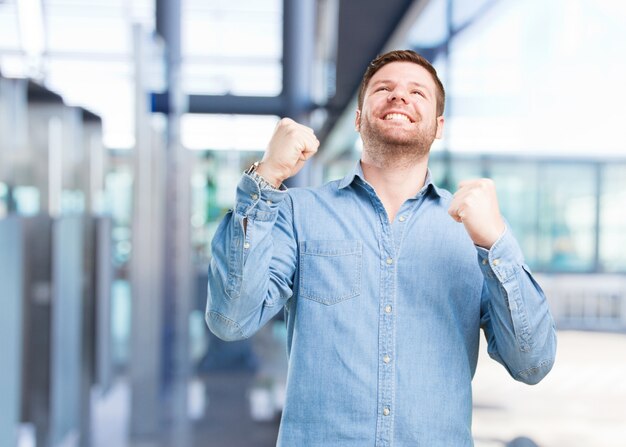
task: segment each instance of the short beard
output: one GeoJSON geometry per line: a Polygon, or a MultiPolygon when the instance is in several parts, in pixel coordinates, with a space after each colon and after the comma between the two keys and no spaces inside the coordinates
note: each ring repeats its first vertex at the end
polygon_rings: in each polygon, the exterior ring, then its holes
{"type": "Polygon", "coordinates": [[[368,156],[377,166],[384,167],[406,167],[414,165],[428,156],[431,147],[435,139],[437,126],[436,120],[430,125],[420,129],[418,133],[410,137],[402,138],[398,136],[386,136],[376,128],[372,127],[369,122],[364,120],[361,124],[360,132],[364,145],[364,151],[368,156]]]}

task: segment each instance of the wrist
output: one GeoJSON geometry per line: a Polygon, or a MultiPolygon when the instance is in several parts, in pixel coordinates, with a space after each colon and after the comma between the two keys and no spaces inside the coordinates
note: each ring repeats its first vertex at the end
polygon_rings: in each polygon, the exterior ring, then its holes
{"type": "Polygon", "coordinates": [[[503,222],[502,225],[490,233],[487,237],[483,237],[477,241],[474,241],[475,245],[490,250],[493,246],[502,236],[506,229],[506,227],[503,222]]]}
{"type": "Polygon", "coordinates": [[[257,166],[254,172],[261,177],[275,188],[279,189],[285,178],[284,178],[277,174],[263,162],[258,162],[257,166]]]}
{"type": "Polygon", "coordinates": [[[270,174],[267,169],[261,170],[262,162],[258,161],[254,163],[247,169],[243,172],[253,178],[259,185],[263,189],[274,189],[279,190],[283,182],[270,174]]]}

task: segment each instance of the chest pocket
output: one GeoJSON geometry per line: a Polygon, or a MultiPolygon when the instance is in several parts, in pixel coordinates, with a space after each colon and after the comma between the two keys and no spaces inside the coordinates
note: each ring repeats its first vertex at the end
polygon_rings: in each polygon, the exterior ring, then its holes
{"type": "Polygon", "coordinates": [[[361,286],[362,252],[362,242],[358,240],[314,240],[310,241],[302,241],[300,249],[300,263],[299,296],[328,305],[332,305],[359,295],[361,286]]]}

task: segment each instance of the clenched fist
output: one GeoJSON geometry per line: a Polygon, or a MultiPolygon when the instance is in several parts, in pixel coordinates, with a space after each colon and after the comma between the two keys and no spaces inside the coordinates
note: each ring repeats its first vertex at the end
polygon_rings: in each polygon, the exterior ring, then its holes
{"type": "Polygon", "coordinates": [[[494,182],[490,179],[478,179],[460,182],[458,190],[454,195],[448,211],[451,217],[457,221],[462,223],[474,244],[489,250],[504,232],[505,226],[503,219],[500,213],[494,182]]]}
{"type": "Polygon", "coordinates": [[[303,167],[305,162],[316,153],[320,144],[314,133],[313,129],[298,123],[288,118],[283,118],[278,122],[260,165],[257,170],[257,173],[270,183],[277,187],[285,180],[295,175],[303,167]]]}

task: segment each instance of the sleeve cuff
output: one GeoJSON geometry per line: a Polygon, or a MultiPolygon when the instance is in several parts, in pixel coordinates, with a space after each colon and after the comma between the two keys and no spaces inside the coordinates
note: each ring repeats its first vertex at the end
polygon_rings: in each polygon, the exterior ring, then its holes
{"type": "Polygon", "coordinates": [[[503,283],[513,276],[524,262],[523,255],[518,243],[509,229],[507,224],[504,232],[489,250],[476,246],[478,257],[480,264],[481,270],[489,277],[495,274],[499,281],[503,283]]]}
{"type": "Polygon", "coordinates": [[[251,176],[244,174],[238,184],[236,195],[236,204],[235,211],[239,214],[256,220],[267,221],[272,220],[276,214],[279,203],[283,201],[287,193],[287,189],[281,185],[281,189],[271,189],[261,188],[259,185],[251,176]]]}

